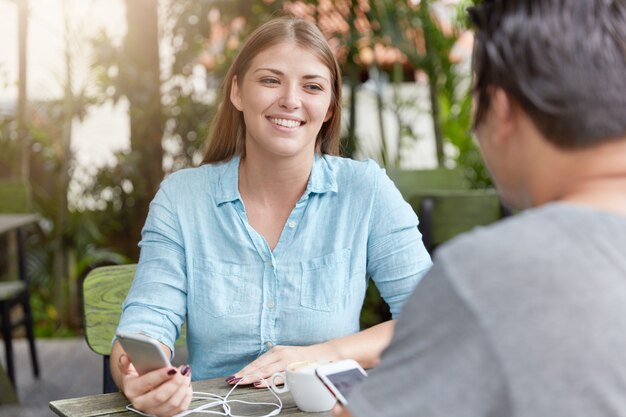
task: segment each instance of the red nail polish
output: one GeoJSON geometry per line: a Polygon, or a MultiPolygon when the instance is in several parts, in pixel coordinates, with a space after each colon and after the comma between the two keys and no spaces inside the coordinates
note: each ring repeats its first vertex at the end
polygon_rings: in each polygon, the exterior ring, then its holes
{"type": "Polygon", "coordinates": [[[238,377],[240,378],[235,377],[237,378],[229,379],[231,380],[227,382],[230,384],[235,384],[244,378],[238,377]]]}
{"type": "Polygon", "coordinates": [[[181,373],[183,376],[187,376],[190,372],[191,369],[189,365],[186,365],[181,369],[181,373]]]}
{"type": "Polygon", "coordinates": [[[168,375],[172,376],[176,374],[177,372],[177,370],[176,369],[172,369],[168,371],[168,375]]]}

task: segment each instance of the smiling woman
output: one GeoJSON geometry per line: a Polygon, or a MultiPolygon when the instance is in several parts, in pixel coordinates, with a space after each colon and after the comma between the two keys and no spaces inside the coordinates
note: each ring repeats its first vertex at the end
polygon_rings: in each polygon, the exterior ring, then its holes
{"type": "MultiPolygon", "coordinates": [[[[269,21],[252,34],[235,59],[225,79],[223,94],[203,165],[171,174],[163,183],[152,204],[142,235],[140,262],[117,330],[129,333],[143,333],[158,340],[169,355],[183,323],[187,321],[187,339],[194,379],[225,376],[228,383],[242,382],[265,387],[265,379],[295,361],[355,359],[365,368],[373,365],[392,336],[393,320],[360,332],[359,318],[369,278],[374,280],[394,317],[432,263],[418,233],[416,216],[385,173],[372,161],[359,162],[335,156],[338,152],[341,79],[337,62],[319,29],[312,24],[289,16],[269,21]]],[[[190,400],[189,367],[178,369],[167,367],[139,376],[130,363],[118,342],[111,353],[112,375],[135,407],[156,415],[171,415],[186,408],[190,400]]]]}
{"type": "MultiPolygon", "coordinates": [[[[245,156],[246,148],[244,144],[247,131],[244,112],[233,101],[233,89],[237,87],[238,80],[244,80],[244,75],[248,74],[262,84],[285,88],[286,77],[293,79],[298,77],[298,88],[312,92],[317,90],[324,96],[329,95],[328,117],[315,134],[315,148],[321,153],[335,155],[339,153],[339,132],[341,120],[341,79],[339,66],[327,42],[317,27],[297,19],[274,19],[252,34],[234,61],[225,78],[223,100],[215,119],[204,163],[219,162],[230,159],[234,155],[239,154],[245,156]],[[301,57],[314,67],[308,69],[298,61],[301,57]],[[273,60],[272,50],[283,53],[279,60],[273,60]],[[250,71],[253,64],[255,69],[250,71]],[[300,72],[295,74],[294,69],[300,72]]],[[[287,96],[281,103],[290,105],[289,100],[295,98],[287,96]]]]}
{"type": "Polygon", "coordinates": [[[246,130],[246,159],[257,158],[259,152],[269,154],[261,157],[298,155],[306,166],[315,149],[317,135],[324,122],[328,121],[333,114],[330,104],[332,99],[332,93],[329,80],[330,74],[328,68],[311,53],[292,42],[288,41],[276,45],[258,54],[251,62],[249,73],[240,80],[235,76],[232,81],[231,100],[236,109],[243,113],[246,130]]]}

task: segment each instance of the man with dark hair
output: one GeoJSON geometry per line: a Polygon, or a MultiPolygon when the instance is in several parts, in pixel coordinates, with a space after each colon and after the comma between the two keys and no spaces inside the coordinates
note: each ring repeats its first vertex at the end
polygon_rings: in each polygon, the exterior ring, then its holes
{"type": "MultiPolygon", "coordinates": [[[[392,342],[382,356],[381,363],[349,397],[349,411],[356,416],[494,416],[565,416],[569,417],[626,416],[626,172],[626,0],[493,0],[469,9],[476,31],[474,58],[475,130],[483,157],[505,202],[514,207],[527,210],[492,226],[473,231],[443,246],[435,256],[435,266],[418,286],[402,311],[392,342]]],[[[348,410],[335,409],[335,415],[349,415],[348,410]]]]}

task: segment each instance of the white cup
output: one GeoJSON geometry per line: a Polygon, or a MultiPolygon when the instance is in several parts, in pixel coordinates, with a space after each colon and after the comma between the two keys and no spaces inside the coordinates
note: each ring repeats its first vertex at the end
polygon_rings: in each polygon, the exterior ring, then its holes
{"type": "Polygon", "coordinates": [[[284,372],[274,373],[270,379],[270,385],[273,390],[278,393],[291,392],[293,398],[296,405],[301,411],[308,412],[321,412],[331,410],[335,404],[336,400],[315,374],[315,368],[322,362],[310,361],[293,362],[288,366],[284,372]],[[285,382],[282,387],[276,385],[276,378],[280,378],[285,382]]]}

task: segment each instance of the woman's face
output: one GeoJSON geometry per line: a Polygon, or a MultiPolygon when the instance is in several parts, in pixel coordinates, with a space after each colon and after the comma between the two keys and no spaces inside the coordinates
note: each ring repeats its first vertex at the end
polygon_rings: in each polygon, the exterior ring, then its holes
{"type": "Polygon", "coordinates": [[[311,52],[291,42],[284,42],[262,51],[252,60],[249,68],[241,81],[235,77],[232,81],[231,101],[236,108],[243,113],[246,130],[246,155],[273,157],[311,156],[315,150],[315,141],[323,123],[331,118],[333,112],[330,108],[333,81],[328,68],[311,52]]]}

